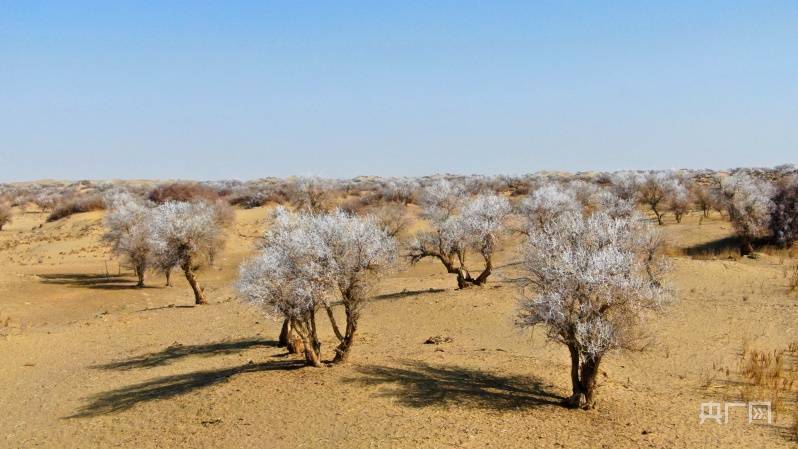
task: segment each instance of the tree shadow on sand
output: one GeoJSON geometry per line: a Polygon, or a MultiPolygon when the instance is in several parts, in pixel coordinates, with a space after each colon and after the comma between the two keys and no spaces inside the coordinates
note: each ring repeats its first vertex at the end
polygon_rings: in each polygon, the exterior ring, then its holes
{"type": "Polygon", "coordinates": [[[118,361],[93,366],[91,368],[109,370],[128,370],[161,366],[171,363],[176,360],[191,356],[197,356],[208,357],[223,354],[232,354],[256,347],[277,347],[277,341],[256,338],[220,342],[198,345],[188,345],[174,344],[161,351],[141,355],[118,361]]]}
{"type": "Polygon", "coordinates": [[[525,376],[504,376],[464,367],[454,366],[435,366],[421,362],[409,362],[403,367],[369,366],[361,367],[356,370],[365,376],[347,379],[347,382],[368,386],[391,385],[395,387],[378,393],[382,396],[398,398],[400,403],[406,406],[418,408],[433,406],[461,406],[484,409],[507,410],[548,405],[561,405],[562,397],[550,392],[550,386],[545,385],[537,378],[525,376]]]}
{"type": "Polygon", "coordinates": [[[428,288],[430,289],[414,290],[408,290],[406,289],[400,292],[382,294],[371,297],[373,301],[382,300],[392,300],[405,298],[407,297],[418,296],[426,294],[431,294],[447,292],[449,290],[437,288],[428,288]]]}
{"type": "MultiPolygon", "coordinates": [[[[42,283],[47,284],[64,285],[76,288],[83,288],[113,290],[138,289],[136,280],[130,277],[123,275],[109,275],[91,274],[69,273],[60,273],[56,274],[44,274],[38,275],[42,283]]],[[[153,288],[148,286],[144,288],[153,288]]]]}
{"type": "Polygon", "coordinates": [[[305,367],[305,362],[297,360],[257,363],[252,363],[223,369],[200,371],[185,374],[166,376],[145,382],[98,394],[89,398],[89,403],[82,407],[74,414],[66,418],[81,418],[98,416],[126,410],[138,404],[154,400],[168,399],[180,395],[202,388],[225,382],[235,375],[246,373],[280,370],[291,370],[305,367]]]}

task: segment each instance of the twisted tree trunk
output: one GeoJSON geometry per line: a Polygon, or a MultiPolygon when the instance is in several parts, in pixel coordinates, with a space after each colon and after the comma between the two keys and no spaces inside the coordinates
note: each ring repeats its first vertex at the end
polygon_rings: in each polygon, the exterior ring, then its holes
{"type": "Polygon", "coordinates": [[[192,289],[195,297],[195,304],[200,305],[207,304],[206,298],[204,294],[204,290],[200,287],[198,283],[195,275],[191,267],[190,260],[181,266],[185,274],[186,278],[192,289]]]}

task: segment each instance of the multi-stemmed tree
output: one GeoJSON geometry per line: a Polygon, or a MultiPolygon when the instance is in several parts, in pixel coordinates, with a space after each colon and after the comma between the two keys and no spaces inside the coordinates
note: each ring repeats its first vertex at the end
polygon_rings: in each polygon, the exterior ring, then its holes
{"type": "Polygon", "coordinates": [[[431,225],[431,230],[419,232],[409,246],[409,257],[412,264],[426,258],[434,258],[440,261],[448,272],[457,276],[458,288],[485,284],[492,270],[492,258],[495,252],[501,235],[506,230],[506,220],[511,211],[508,200],[497,195],[479,195],[469,200],[464,197],[461,190],[444,180],[427,188],[422,197],[424,212],[431,225]],[[467,252],[473,249],[483,257],[484,267],[478,276],[473,277],[467,266],[467,252]]]}
{"type": "Polygon", "coordinates": [[[333,213],[316,217],[316,229],[327,249],[329,265],[325,267],[329,272],[335,294],[333,298],[339,299],[344,311],[346,323],[343,331],[338,326],[333,311],[333,301],[329,300],[324,303],[335,335],[339,341],[333,362],[341,362],[346,361],[350,353],[358,326],[360,315],[376,279],[393,266],[396,258],[396,242],[382,230],[372,217],[361,218],[337,211],[333,213]]]}
{"type": "MultiPolygon", "coordinates": [[[[307,364],[314,366],[321,366],[321,346],[319,342],[316,315],[320,309],[326,310],[335,335],[339,341],[333,363],[346,361],[353,345],[361,312],[372,286],[382,273],[393,265],[396,255],[395,243],[370,217],[361,218],[338,211],[330,214],[290,213],[281,208],[275,213],[275,223],[267,233],[259,255],[242,265],[237,288],[246,300],[263,308],[268,315],[287,323],[286,336],[290,342],[292,332],[300,337],[307,364]],[[337,301],[343,306],[346,326],[342,332],[335,318],[334,305],[337,301]]],[[[299,350],[298,345],[292,343],[293,349],[299,350]]]]}

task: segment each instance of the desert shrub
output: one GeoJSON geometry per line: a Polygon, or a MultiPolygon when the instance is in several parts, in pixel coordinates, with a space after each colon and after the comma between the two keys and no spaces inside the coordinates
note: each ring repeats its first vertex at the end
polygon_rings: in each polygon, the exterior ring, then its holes
{"type": "Polygon", "coordinates": [[[282,186],[275,184],[252,183],[232,188],[226,198],[227,202],[231,205],[238,206],[248,209],[257,207],[261,207],[269,203],[283,204],[289,200],[285,190],[282,186]]]}
{"type": "Polygon", "coordinates": [[[104,198],[99,194],[90,194],[88,195],[69,198],[64,200],[56,206],[47,218],[47,222],[53,222],[70,216],[74,214],[98,210],[103,210],[105,206],[104,198]]]}
{"type": "Polygon", "coordinates": [[[374,220],[378,227],[390,237],[395,238],[406,229],[410,222],[405,213],[405,205],[398,203],[391,203],[379,206],[368,211],[368,213],[374,217],[374,220]]]}
{"type": "Polygon", "coordinates": [[[571,192],[577,201],[579,203],[588,208],[592,203],[594,197],[599,193],[599,187],[592,183],[587,182],[583,180],[574,180],[569,182],[565,185],[565,189],[571,192]]]}
{"type": "Polygon", "coordinates": [[[611,176],[611,184],[612,192],[617,196],[625,200],[634,201],[637,197],[644,179],[639,173],[629,171],[615,172],[611,176]]]}
{"type": "Polygon", "coordinates": [[[607,189],[600,189],[589,198],[589,207],[586,211],[590,212],[603,211],[613,218],[627,218],[631,217],[636,213],[634,203],[630,200],[625,200],[619,197],[607,189]]]}
{"type": "Polygon", "coordinates": [[[316,213],[327,211],[332,200],[332,188],[329,183],[322,179],[317,177],[301,177],[296,179],[289,189],[289,199],[293,206],[298,210],[316,213]]]}
{"type": "Polygon", "coordinates": [[[741,241],[741,251],[743,255],[753,252],[753,243],[755,239],[768,236],[773,203],[771,199],[773,192],[773,186],[769,183],[755,179],[744,173],[739,173],[723,179],[721,185],[721,192],[728,215],[741,241]]]}
{"type": "Polygon", "coordinates": [[[551,183],[543,186],[536,190],[527,198],[523,200],[520,206],[520,212],[526,223],[526,229],[522,231],[527,235],[544,229],[545,225],[564,213],[573,212],[581,213],[583,206],[578,200],[575,192],[558,184],[551,183]]]}
{"type": "Polygon", "coordinates": [[[787,246],[791,245],[798,240],[798,177],[793,176],[782,180],[778,185],[773,200],[773,206],[770,221],[770,233],[774,240],[776,242],[783,246],[787,246]]]}
{"type": "Polygon", "coordinates": [[[431,223],[432,230],[419,232],[409,246],[408,256],[412,264],[428,257],[438,259],[448,272],[457,276],[458,289],[486,283],[492,269],[492,257],[496,249],[500,236],[506,230],[506,220],[510,213],[510,205],[506,198],[495,195],[480,195],[469,201],[465,201],[459,190],[447,181],[440,181],[425,190],[423,197],[424,213],[431,223]],[[476,250],[482,257],[485,265],[481,273],[474,278],[466,266],[467,250],[476,250]],[[460,212],[460,204],[465,203],[460,212]]]}
{"type": "Polygon", "coordinates": [[[0,203],[0,232],[5,225],[9,224],[12,220],[13,216],[11,208],[7,205],[3,203],[0,203]]]}
{"type": "Polygon", "coordinates": [[[572,396],[566,401],[570,406],[592,407],[595,400],[596,378],[602,358],[610,351],[618,349],[641,349],[642,334],[640,330],[651,312],[660,310],[667,297],[660,282],[661,271],[651,267],[665,267],[648,247],[658,241],[644,222],[637,219],[615,218],[601,212],[586,217],[579,213],[568,212],[543,225],[545,231],[531,234],[525,246],[523,268],[527,281],[521,298],[518,324],[522,327],[544,326],[549,339],[567,345],[571,356],[572,396]]]}
{"type": "Polygon", "coordinates": [[[339,341],[333,362],[344,362],[349,355],[356,333],[359,318],[367,296],[375,280],[394,263],[396,253],[395,244],[371,219],[352,216],[340,211],[328,214],[288,213],[280,207],[275,214],[275,223],[267,233],[260,254],[242,265],[237,288],[246,300],[261,307],[273,318],[285,320],[284,329],[299,336],[307,364],[320,367],[321,345],[317,335],[316,314],[320,309],[326,310],[335,334],[339,341]],[[340,300],[346,317],[346,327],[342,332],[335,319],[332,306],[334,298],[340,300]]]}
{"type": "Polygon", "coordinates": [[[207,304],[206,297],[196,278],[195,270],[205,262],[210,263],[223,243],[222,226],[218,208],[213,204],[201,201],[192,203],[171,201],[167,201],[154,209],[153,216],[149,229],[152,241],[155,258],[163,258],[176,261],[178,266],[182,269],[193,291],[196,304],[207,304]]]}
{"type": "Polygon", "coordinates": [[[406,205],[414,202],[415,196],[419,188],[418,184],[415,180],[407,178],[399,178],[395,179],[392,179],[385,183],[380,196],[386,201],[393,202],[397,202],[406,205]]]}
{"type": "Polygon", "coordinates": [[[103,239],[111,244],[113,253],[123,258],[133,268],[138,280],[137,287],[144,287],[144,276],[152,257],[152,243],[150,239],[150,230],[152,215],[152,211],[137,198],[124,191],[110,193],[106,199],[108,212],[105,217],[106,230],[103,239]]]}
{"type": "Polygon", "coordinates": [[[169,201],[182,202],[192,202],[199,201],[214,202],[219,199],[219,194],[211,187],[195,182],[173,182],[175,183],[162,184],[157,186],[149,192],[148,199],[158,204],[162,204],[169,201]]]}

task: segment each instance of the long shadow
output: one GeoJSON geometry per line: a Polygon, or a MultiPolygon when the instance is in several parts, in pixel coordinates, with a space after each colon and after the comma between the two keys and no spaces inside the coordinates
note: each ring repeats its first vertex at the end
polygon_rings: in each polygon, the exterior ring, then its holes
{"type": "Polygon", "coordinates": [[[255,347],[273,347],[278,345],[276,341],[257,338],[221,342],[199,345],[172,345],[161,351],[146,354],[118,361],[92,366],[92,368],[110,370],[129,370],[141,368],[150,368],[169,364],[176,360],[191,356],[199,356],[208,357],[221,354],[231,354],[255,347]]]}
{"type": "Polygon", "coordinates": [[[739,253],[740,243],[739,237],[732,236],[703,243],[685,248],[685,253],[689,256],[693,257],[700,256],[714,256],[722,253],[737,252],[739,253]]]}
{"type": "Polygon", "coordinates": [[[71,287],[112,290],[137,289],[136,281],[129,277],[122,275],[104,275],[90,274],[68,273],[61,273],[59,274],[46,274],[38,275],[42,283],[47,284],[66,285],[71,287]]]}
{"type": "Polygon", "coordinates": [[[396,387],[380,393],[381,396],[394,397],[398,398],[401,404],[411,407],[446,406],[453,405],[484,409],[505,410],[548,405],[561,405],[563,398],[549,391],[550,386],[545,386],[538,378],[523,376],[502,376],[468,368],[455,366],[435,366],[421,362],[411,362],[402,367],[370,366],[362,367],[357,370],[366,377],[351,378],[345,381],[369,386],[390,385],[396,387]]]}
{"type": "Polygon", "coordinates": [[[74,414],[65,418],[80,418],[97,416],[126,410],[138,404],[154,400],[165,399],[188,393],[195,390],[227,381],[232,377],[239,374],[277,370],[294,370],[305,366],[304,362],[295,360],[260,363],[252,363],[224,369],[200,371],[185,374],[166,376],[145,382],[98,394],[89,398],[89,403],[82,407],[74,414]]]}
{"type": "Polygon", "coordinates": [[[437,289],[429,288],[431,289],[415,290],[404,290],[400,292],[377,295],[372,298],[372,300],[384,300],[397,299],[424,294],[446,292],[446,289],[437,289]]]}

